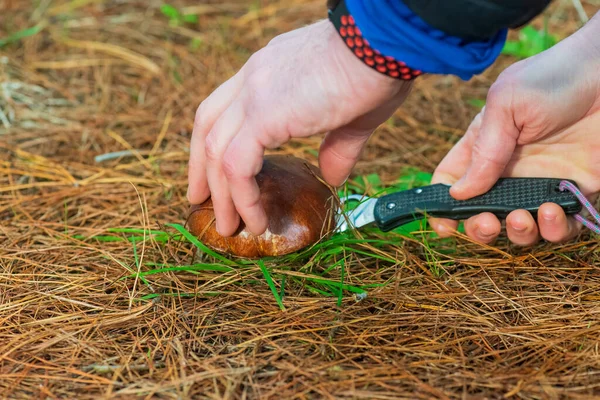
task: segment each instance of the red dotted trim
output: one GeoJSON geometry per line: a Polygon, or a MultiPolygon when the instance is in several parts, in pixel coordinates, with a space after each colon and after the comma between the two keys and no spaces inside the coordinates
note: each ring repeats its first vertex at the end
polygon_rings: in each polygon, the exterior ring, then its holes
{"type": "Polygon", "coordinates": [[[356,26],[354,18],[349,13],[345,6],[344,1],[341,1],[336,10],[330,11],[330,18],[338,32],[346,44],[358,58],[362,60],[365,64],[379,72],[393,78],[405,80],[412,80],[423,74],[421,70],[412,69],[407,66],[405,62],[399,61],[389,56],[384,56],[377,50],[372,48],[369,43],[362,35],[360,29],[356,26]]]}

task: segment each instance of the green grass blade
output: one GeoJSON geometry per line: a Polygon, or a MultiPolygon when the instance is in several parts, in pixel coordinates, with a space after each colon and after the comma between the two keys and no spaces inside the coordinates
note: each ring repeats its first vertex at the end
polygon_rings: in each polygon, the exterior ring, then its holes
{"type": "Polygon", "coordinates": [[[340,282],[318,277],[303,277],[305,279],[322,284],[339,289],[347,290],[351,292],[358,293],[364,293],[366,290],[353,286],[344,284],[340,284],[340,282]]]}
{"type": "Polygon", "coordinates": [[[281,285],[280,293],[280,297],[282,300],[285,296],[285,287],[286,275],[283,275],[281,285]]]}
{"type": "Polygon", "coordinates": [[[152,235],[170,235],[166,232],[157,230],[152,230],[136,228],[111,228],[107,229],[108,232],[119,233],[132,233],[152,235]]]}
{"type": "Polygon", "coordinates": [[[5,38],[0,38],[0,48],[1,48],[9,44],[20,40],[27,37],[32,36],[42,31],[45,27],[45,23],[41,23],[39,24],[22,30],[14,33],[5,38]]]}
{"type": "Polygon", "coordinates": [[[324,291],[313,286],[303,283],[303,285],[306,289],[312,293],[321,295],[327,297],[332,297],[333,295],[333,293],[324,291]]]}
{"type": "Polygon", "coordinates": [[[137,252],[137,247],[135,243],[136,242],[132,242],[134,255],[135,264],[137,268],[136,272],[132,275],[135,277],[139,277],[141,281],[149,287],[151,287],[150,283],[141,275],[141,268],[138,255],[137,252]]]}
{"type": "Polygon", "coordinates": [[[284,311],[286,310],[283,304],[280,296],[269,272],[262,261],[263,260],[259,260],[258,263],[259,266],[264,275],[271,290],[281,310],[284,311]]]}
{"type": "Polygon", "coordinates": [[[338,261],[330,266],[321,273],[318,275],[322,276],[325,275],[331,271],[332,270],[336,268],[345,261],[345,258],[343,258],[338,261]]]}
{"type": "Polygon", "coordinates": [[[204,252],[217,259],[221,261],[227,265],[235,265],[238,264],[220,255],[213,251],[203,244],[193,235],[180,224],[166,224],[172,227],[178,231],[189,241],[204,252]]]}
{"type": "Polygon", "coordinates": [[[126,240],[120,237],[108,235],[100,235],[87,237],[83,235],[74,235],[72,236],[74,239],[83,240],[88,240],[92,239],[97,240],[101,242],[120,242],[126,240]]]}
{"type": "Polygon", "coordinates": [[[339,289],[338,293],[338,297],[337,306],[340,307],[342,303],[343,294],[343,290],[341,288],[343,288],[344,284],[344,278],[345,266],[345,262],[342,262],[341,265],[340,289],[339,289]]]}

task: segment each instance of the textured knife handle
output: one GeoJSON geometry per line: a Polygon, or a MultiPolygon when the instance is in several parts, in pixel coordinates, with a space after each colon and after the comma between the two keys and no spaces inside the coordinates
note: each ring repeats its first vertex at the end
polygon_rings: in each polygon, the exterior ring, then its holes
{"type": "Polygon", "coordinates": [[[412,221],[426,217],[446,218],[456,220],[465,219],[483,212],[490,212],[502,220],[511,212],[518,209],[524,209],[532,213],[535,219],[538,210],[541,205],[548,202],[557,204],[563,208],[567,214],[573,214],[579,212],[583,206],[570,191],[560,191],[559,184],[564,179],[540,178],[501,178],[492,189],[482,195],[466,200],[459,201],[450,196],[449,192],[450,186],[443,184],[436,184],[391,194],[379,198],[374,208],[374,217],[379,229],[385,232],[412,221]]]}

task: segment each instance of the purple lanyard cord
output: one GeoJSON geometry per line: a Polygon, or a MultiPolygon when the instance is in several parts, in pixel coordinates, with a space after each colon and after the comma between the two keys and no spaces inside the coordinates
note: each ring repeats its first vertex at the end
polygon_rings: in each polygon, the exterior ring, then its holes
{"type": "Polygon", "coordinates": [[[600,216],[599,212],[595,209],[587,198],[583,194],[578,188],[568,181],[561,181],[559,188],[564,191],[564,190],[568,190],[574,194],[595,220],[597,224],[594,223],[586,219],[579,214],[575,214],[574,218],[588,228],[598,234],[600,234],[600,216]]]}

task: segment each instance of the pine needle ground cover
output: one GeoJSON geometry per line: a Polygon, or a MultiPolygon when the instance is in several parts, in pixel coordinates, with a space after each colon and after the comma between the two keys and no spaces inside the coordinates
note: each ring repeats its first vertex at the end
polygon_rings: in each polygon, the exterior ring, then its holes
{"type": "MultiPolygon", "coordinates": [[[[301,252],[283,258],[248,261],[230,259],[210,251],[185,228],[188,148],[196,106],[216,87],[238,70],[249,56],[276,35],[324,17],[324,0],[252,1],[26,1],[0,0],[0,361],[0,398],[292,399],[505,398],[531,399],[590,398],[600,393],[600,275],[597,237],[585,231],[574,241],[559,245],[539,244],[531,248],[516,248],[501,237],[492,247],[475,244],[462,235],[441,241],[422,220],[385,234],[369,228],[333,237],[301,252]]],[[[374,194],[427,184],[437,163],[458,139],[484,103],[488,88],[505,67],[562,39],[580,26],[583,11],[591,16],[600,6],[590,0],[575,8],[571,2],[557,2],[525,30],[512,33],[503,55],[486,73],[466,83],[452,77],[429,76],[419,80],[407,103],[374,135],[343,192],[374,194]]],[[[296,155],[316,163],[320,137],[295,141],[273,152],[296,155]]]]}

